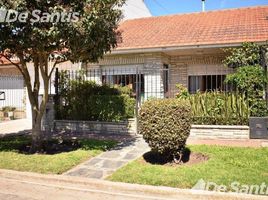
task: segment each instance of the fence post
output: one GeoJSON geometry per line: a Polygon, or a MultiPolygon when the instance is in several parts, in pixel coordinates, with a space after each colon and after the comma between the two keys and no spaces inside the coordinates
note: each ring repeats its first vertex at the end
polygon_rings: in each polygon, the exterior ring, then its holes
{"type": "MultiPolygon", "coordinates": [[[[59,75],[59,71],[58,68],[56,68],[55,73],[55,94],[54,101],[55,107],[60,105],[60,101],[59,90],[59,77],[60,79],[59,75]]],[[[56,119],[58,119],[58,115],[57,110],[55,110],[55,114],[54,114],[56,119]]]]}
{"type": "Polygon", "coordinates": [[[136,69],[136,92],[135,90],[136,94],[136,102],[135,113],[136,117],[135,115],[136,121],[136,135],[137,135],[139,131],[138,132],[139,128],[139,114],[140,98],[140,86],[139,81],[140,83],[139,77],[139,73],[140,73],[137,67],[136,69]]]}

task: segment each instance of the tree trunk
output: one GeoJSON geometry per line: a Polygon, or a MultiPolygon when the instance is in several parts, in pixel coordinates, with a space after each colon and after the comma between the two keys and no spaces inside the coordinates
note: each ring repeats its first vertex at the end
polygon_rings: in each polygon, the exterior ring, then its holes
{"type": "Polygon", "coordinates": [[[31,104],[32,112],[32,142],[31,153],[42,152],[43,148],[43,141],[44,137],[41,128],[42,118],[45,112],[48,99],[49,81],[54,69],[58,63],[57,60],[54,64],[50,72],[49,73],[48,65],[49,59],[49,54],[45,52],[40,52],[33,55],[34,70],[34,74],[33,78],[34,82],[32,86],[31,80],[31,76],[27,67],[27,63],[24,59],[23,53],[18,54],[20,61],[20,65],[15,65],[20,71],[23,75],[28,94],[29,99],[31,104]],[[40,82],[40,73],[41,75],[44,88],[43,95],[41,102],[39,102],[40,82]]]}
{"type": "Polygon", "coordinates": [[[46,107],[48,100],[48,89],[47,84],[45,84],[43,97],[42,100],[39,105],[39,97],[38,93],[33,97],[38,104],[36,105],[32,105],[32,140],[31,153],[41,152],[44,150],[43,147],[44,136],[42,130],[42,120],[46,107]]]}
{"type": "Polygon", "coordinates": [[[43,151],[43,141],[44,137],[41,129],[42,117],[37,115],[39,114],[36,111],[32,110],[32,138],[31,153],[37,153],[43,151]]]}

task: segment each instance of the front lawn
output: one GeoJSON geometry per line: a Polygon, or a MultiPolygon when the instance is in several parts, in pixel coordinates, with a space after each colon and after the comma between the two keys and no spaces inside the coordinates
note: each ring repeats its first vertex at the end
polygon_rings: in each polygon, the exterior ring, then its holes
{"type": "Polygon", "coordinates": [[[178,166],[155,165],[145,162],[143,158],[137,160],[120,169],[107,179],[114,181],[141,184],[168,186],[182,188],[191,188],[201,179],[219,184],[223,184],[229,186],[232,182],[237,181],[241,184],[253,185],[255,184],[260,185],[264,182],[268,183],[268,148],[252,149],[254,148],[235,148],[227,147],[205,146],[193,146],[189,147],[192,152],[198,152],[203,154],[209,156],[209,160],[202,163],[189,166],[190,165],[178,166]]]}
{"type": "Polygon", "coordinates": [[[19,137],[9,137],[0,139],[0,169],[8,169],[12,170],[33,172],[49,174],[60,174],[67,171],[77,165],[85,161],[90,158],[95,156],[110,148],[114,147],[117,143],[114,141],[102,141],[90,139],[91,140],[69,141],[56,141],[56,140],[48,142],[52,149],[48,149],[48,154],[29,154],[25,151],[31,142],[28,137],[19,137]],[[69,145],[74,144],[76,145],[69,145]]]}

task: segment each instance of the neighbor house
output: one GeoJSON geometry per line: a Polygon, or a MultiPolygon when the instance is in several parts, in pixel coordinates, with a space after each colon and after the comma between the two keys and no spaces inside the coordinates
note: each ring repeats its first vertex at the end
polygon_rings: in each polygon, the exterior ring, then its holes
{"type": "Polygon", "coordinates": [[[128,85],[135,89],[139,85],[139,90],[143,98],[173,96],[177,93],[176,84],[181,84],[188,88],[191,93],[198,91],[219,90],[227,90],[224,83],[226,75],[233,72],[232,68],[225,67],[222,62],[226,55],[222,49],[232,47],[238,47],[244,42],[255,42],[259,44],[265,44],[268,39],[268,6],[262,6],[258,7],[254,7],[194,13],[155,17],[144,18],[126,21],[121,24],[119,29],[122,33],[122,37],[117,48],[107,55],[98,63],[88,64],[84,67],[89,71],[88,76],[100,83],[104,83],[118,84],[123,86],[128,85]]]}
{"type": "Polygon", "coordinates": [[[123,12],[124,20],[134,19],[138,18],[147,17],[151,17],[152,15],[149,10],[147,6],[144,1],[145,0],[127,0],[122,8],[123,12]]]}

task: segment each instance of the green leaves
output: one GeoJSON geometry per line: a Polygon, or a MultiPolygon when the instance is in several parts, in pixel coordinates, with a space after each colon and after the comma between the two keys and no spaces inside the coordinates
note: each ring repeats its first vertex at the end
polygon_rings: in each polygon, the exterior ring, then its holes
{"type": "Polygon", "coordinates": [[[178,153],[181,153],[184,149],[186,141],[190,133],[191,121],[191,108],[189,102],[185,100],[171,99],[165,99],[163,100],[151,100],[144,103],[139,113],[139,131],[143,136],[145,140],[153,150],[157,152],[168,156],[174,156],[178,153]]]}
{"type": "MultiPolygon", "coordinates": [[[[33,23],[29,19],[24,22],[17,21],[9,23],[0,23],[0,49],[3,50],[9,49],[11,53],[15,54],[22,53],[26,55],[26,53],[37,54],[41,52],[49,55],[55,52],[62,52],[63,48],[66,55],[66,60],[76,61],[95,62],[107,52],[116,47],[118,34],[116,31],[121,17],[121,11],[119,8],[124,2],[124,0],[96,0],[80,1],[76,0],[68,1],[60,1],[52,0],[48,1],[26,0],[16,0],[7,2],[0,0],[0,7],[8,10],[11,9],[21,12],[25,12],[29,14],[29,18],[34,17],[32,13],[36,10],[40,10],[42,15],[45,13],[54,14],[58,12],[66,13],[79,12],[79,18],[78,22],[40,22],[40,21],[33,23]]],[[[33,60],[27,60],[28,63],[33,60]]],[[[32,56],[26,56],[31,58],[32,56]]]]}
{"type": "Polygon", "coordinates": [[[228,84],[232,85],[241,93],[245,94],[247,99],[248,99],[249,104],[250,116],[262,117],[267,115],[268,113],[268,109],[266,103],[266,102],[263,97],[265,93],[266,85],[268,82],[266,74],[263,68],[262,67],[257,65],[258,66],[247,66],[238,68],[236,73],[228,75],[227,76],[225,82],[228,84]]]}
{"type": "Polygon", "coordinates": [[[261,50],[260,46],[254,43],[243,43],[241,48],[230,48],[225,50],[225,52],[229,54],[224,61],[224,64],[229,67],[234,68],[253,65],[260,65],[261,63],[261,50]]]}
{"type": "Polygon", "coordinates": [[[135,99],[130,96],[130,90],[122,87],[112,88],[105,85],[101,86],[93,82],[80,80],[81,81],[69,81],[67,74],[63,72],[61,75],[61,80],[59,84],[59,88],[61,103],[61,105],[56,105],[56,115],[58,119],[70,120],[103,121],[120,121],[125,120],[129,118],[133,118],[134,114],[135,106],[135,99]]]}
{"type": "Polygon", "coordinates": [[[244,94],[236,93],[230,93],[212,92],[200,93],[200,92],[189,97],[193,114],[193,118],[194,124],[201,125],[248,125],[248,119],[250,115],[248,101],[244,94]]]}
{"type": "Polygon", "coordinates": [[[251,116],[266,116],[268,113],[268,109],[264,99],[265,92],[268,81],[267,77],[267,73],[261,65],[265,63],[267,64],[267,47],[258,45],[254,43],[244,43],[241,48],[235,48],[226,50],[231,54],[224,59],[224,64],[230,67],[237,68],[237,70],[235,73],[227,75],[225,82],[226,83],[233,86],[241,93],[245,94],[249,102],[251,116]]]}

